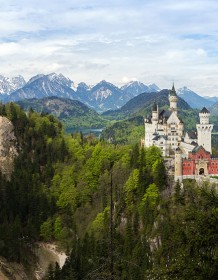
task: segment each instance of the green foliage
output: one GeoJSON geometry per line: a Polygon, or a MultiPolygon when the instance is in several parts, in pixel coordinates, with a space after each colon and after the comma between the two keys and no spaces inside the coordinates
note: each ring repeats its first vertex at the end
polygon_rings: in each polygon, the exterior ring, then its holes
{"type": "Polygon", "coordinates": [[[104,232],[109,220],[109,211],[110,211],[109,207],[106,207],[103,212],[97,214],[96,218],[93,221],[89,227],[89,230],[88,230],[91,235],[93,234],[94,235],[97,237],[104,232]]]}
{"type": "Polygon", "coordinates": [[[215,279],[218,267],[217,264],[217,245],[218,235],[217,231],[218,213],[217,211],[218,199],[217,191],[211,186],[206,184],[199,186],[192,180],[188,180],[184,182],[183,190],[179,190],[179,185],[177,184],[175,195],[176,200],[167,201],[167,204],[163,204],[160,218],[156,234],[160,236],[162,245],[157,247],[155,254],[153,274],[158,278],[165,279],[215,279]],[[181,205],[181,191],[184,198],[181,205]]]}
{"type": "Polygon", "coordinates": [[[105,140],[109,140],[111,143],[118,144],[132,144],[139,143],[140,139],[144,138],[144,124],[143,117],[140,116],[130,119],[116,122],[110,126],[103,130],[102,135],[101,133],[101,138],[105,140]]]}
{"type": "MultiPolygon", "coordinates": [[[[127,144],[131,143],[135,143],[140,141],[140,139],[144,139],[144,117],[151,114],[152,108],[154,101],[158,104],[160,110],[167,110],[169,107],[168,90],[163,90],[156,93],[150,94],[144,93],[139,95],[132,99],[126,104],[121,108],[115,111],[104,112],[103,116],[111,120],[116,120],[116,122],[110,124],[107,128],[103,130],[102,137],[105,140],[109,140],[115,143],[127,144]]],[[[184,122],[184,126],[187,131],[193,131],[196,127],[196,123],[199,121],[198,110],[190,108],[190,107],[183,99],[179,98],[178,105],[179,110],[179,114],[184,122]]]]}
{"type": "Polygon", "coordinates": [[[42,116],[32,111],[27,115],[16,105],[12,103],[0,106],[0,112],[11,120],[14,126],[19,154],[14,163],[14,171],[9,182],[2,177],[1,179],[0,198],[0,221],[2,225],[4,224],[5,229],[0,231],[0,238],[2,246],[1,254],[11,260],[24,261],[25,257],[25,251],[28,248],[27,244],[33,240],[37,240],[40,236],[40,229],[43,237],[47,240],[52,238],[51,223],[49,218],[55,213],[56,207],[53,199],[48,190],[51,184],[51,180],[54,174],[54,167],[55,163],[63,161],[67,158],[68,152],[62,131],[62,126],[53,116],[42,116]]]}
{"type": "Polygon", "coordinates": [[[149,207],[155,208],[156,204],[157,206],[157,202],[159,195],[159,194],[157,186],[153,183],[154,184],[149,185],[142,199],[142,203],[141,201],[140,207],[142,207],[146,204],[148,203],[151,206],[149,207]]]}
{"type": "Polygon", "coordinates": [[[53,223],[51,218],[47,218],[49,219],[47,220],[43,223],[42,224],[40,227],[40,234],[45,241],[51,241],[53,238],[53,223]]]}
{"type": "Polygon", "coordinates": [[[136,191],[139,187],[139,171],[138,169],[134,169],[130,175],[130,176],[127,181],[125,185],[124,186],[125,194],[126,192],[125,199],[126,205],[129,210],[130,210],[134,207],[135,201],[134,199],[136,191]]]}
{"type": "Polygon", "coordinates": [[[37,99],[29,99],[16,102],[27,112],[31,109],[39,113],[45,114],[51,114],[60,120],[63,124],[65,129],[70,130],[70,129],[81,128],[81,127],[86,128],[98,128],[105,127],[108,122],[95,111],[79,101],[62,98],[54,97],[47,97],[49,98],[37,99]]]}
{"type": "Polygon", "coordinates": [[[11,261],[26,262],[26,249],[37,240],[54,241],[63,248],[71,253],[63,269],[57,267],[50,267],[45,279],[111,279],[113,261],[113,278],[126,280],[151,279],[215,279],[217,270],[217,245],[218,199],[216,189],[209,185],[198,186],[195,181],[184,181],[183,189],[178,181],[173,193],[165,191],[168,186],[166,173],[160,149],[153,146],[147,149],[139,148],[139,144],[129,145],[110,144],[89,136],[85,137],[81,134],[63,135],[62,126],[54,117],[44,114],[39,115],[32,110],[26,115],[18,106],[10,104],[0,106],[0,112],[11,119],[15,127],[15,133],[18,140],[19,154],[16,160],[13,174],[10,183],[0,174],[0,246],[1,254],[11,261]],[[110,220],[110,210],[112,210],[112,220],[110,220]]]}

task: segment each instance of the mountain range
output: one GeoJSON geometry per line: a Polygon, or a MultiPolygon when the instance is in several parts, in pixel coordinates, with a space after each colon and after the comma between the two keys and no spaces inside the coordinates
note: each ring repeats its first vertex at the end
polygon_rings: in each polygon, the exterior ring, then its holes
{"type": "Polygon", "coordinates": [[[26,83],[26,82],[22,76],[18,76],[10,78],[0,75],[0,96],[4,97],[5,96],[10,95],[10,93],[18,89],[23,87],[26,83]]]}
{"type": "MultiPolygon", "coordinates": [[[[80,101],[99,112],[104,112],[108,110],[115,110],[120,108],[128,102],[128,101],[142,93],[149,93],[159,92],[160,90],[156,84],[146,85],[138,81],[133,81],[126,84],[120,88],[104,80],[93,86],[90,86],[83,82],[77,84],[68,78],[61,74],[52,73],[47,75],[41,74],[34,76],[27,83],[22,76],[19,76],[11,78],[0,76],[0,99],[4,102],[15,101],[33,98],[39,99],[51,96],[55,96],[63,98],[67,98],[80,101]]],[[[186,87],[184,87],[177,90],[178,95],[182,98],[193,108],[199,109],[205,106],[209,107],[218,101],[218,97],[209,97],[207,96],[203,97],[186,87]]]]}
{"type": "Polygon", "coordinates": [[[191,90],[186,87],[183,87],[177,90],[178,97],[179,96],[185,100],[192,108],[200,109],[204,107],[210,107],[215,101],[212,99],[203,97],[198,95],[198,94],[191,90]]]}
{"type": "Polygon", "coordinates": [[[111,109],[116,109],[121,107],[129,100],[142,92],[152,92],[160,90],[155,84],[147,86],[142,83],[135,81],[131,82],[120,88],[104,80],[93,86],[89,86],[83,82],[76,84],[71,80],[60,74],[51,73],[47,75],[42,74],[32,77],[27,83],[21,76],[10,79],[2,77],[0,81],[1,88],[5,90],[0,91],[0,98],[3,102],[16,101],[26,99],[34,98],[38,99],[53,96],[78,100],[100,112],[102,112],[111,109]],[[20,81],[15,85],[12,81],[16,79],[20,81]]]}
{"type": "MultiPolygon", "coordinates": [[[[159,108],[167,108],[169,105],[168,94],[169,96],[169,90],[165,89],[160,91],[152,93],[143,93],[136,96],[130,100],[123,106],[120,108],[116,110],[110,110],[103,113],[104,116],[119,119],[121,119],[129,117],[133,117],[137,115],[145,116],[147,114],[151,112],[152,108],[154,102],[157,102],[159,108]]],[[[192,109],[191,108],[186,101],[179,97],[178,104],[179,109],[186,110],[192,109]]]]}

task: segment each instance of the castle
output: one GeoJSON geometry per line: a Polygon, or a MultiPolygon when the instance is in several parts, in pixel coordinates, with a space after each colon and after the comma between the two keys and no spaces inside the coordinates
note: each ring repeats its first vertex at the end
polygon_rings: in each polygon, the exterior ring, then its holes
{"type": "Polygon", "coordinates": [[[178,115],[177,105],[178,101],[178,97],[176,93],[174,85],[173,86],[169,93],[169,101],[170,105],[169,110],[159,110],[158,106],[155,101],[153,106],[152,113],[150,117],[145,118],[145,136],[144,143],[145,147],[149,147],[153,145],[158,146],[161,150],[164,158],[174,154],[175,160],[175,170],[174,174],[175,180],[179,180],[181,181],[185,178],[195,178],[204,175],[218,175],[218,159],[214,159],[210,156],[212,151],[211,144],[211,136],[213,125],[209,121],[210,113],[205,107],[199,112],[200,123],[196,125],[197,132],[187,133],[184,136],[184,123],[178,115]]]}

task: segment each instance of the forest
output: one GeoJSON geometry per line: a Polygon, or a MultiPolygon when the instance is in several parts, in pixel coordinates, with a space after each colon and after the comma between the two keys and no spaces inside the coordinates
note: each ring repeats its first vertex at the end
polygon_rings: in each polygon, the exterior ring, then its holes
{"type": "Polygon", "coordinates": [[[31,108],[26,114],[17,104],[0,105],[0,115],[8,117],[14,125],[19,153],[15,161],[14,171],[9,182],[1,173],[0,184],[0,255],[11,261],[30,265],[30,256],[36,262],[33,252],[36,241],[55,243],[69,255],[62,269],[57,265],[49,267],[44,279],[60,280],[111,279],[134,280],[155,279],[216,279],[218,268],[218,201],[217,186],[206,183],[199,184],[194,180],[185,180],[182,186],[178,181],[173,187],[172,180],[167,174],[161,152],[157,147],[142,148],[138,144],[112,144],[89,135],[85,136],[81,133],[65,134],[61,123],[53,115],[35,113],[31,108]]]}

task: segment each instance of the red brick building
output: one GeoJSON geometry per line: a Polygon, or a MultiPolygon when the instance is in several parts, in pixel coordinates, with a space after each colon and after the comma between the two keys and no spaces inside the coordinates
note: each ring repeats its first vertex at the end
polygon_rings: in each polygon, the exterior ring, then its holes
{"type": "Polygon", "coordinates": [[[182,158],[182,177],[185,178],[192,177],[198,175],[218,175],[218,158],[211,158],[211,154],[205,150],[202,146],[196,146],[192,151],[188,153],[188,158],[182,158]]]}

